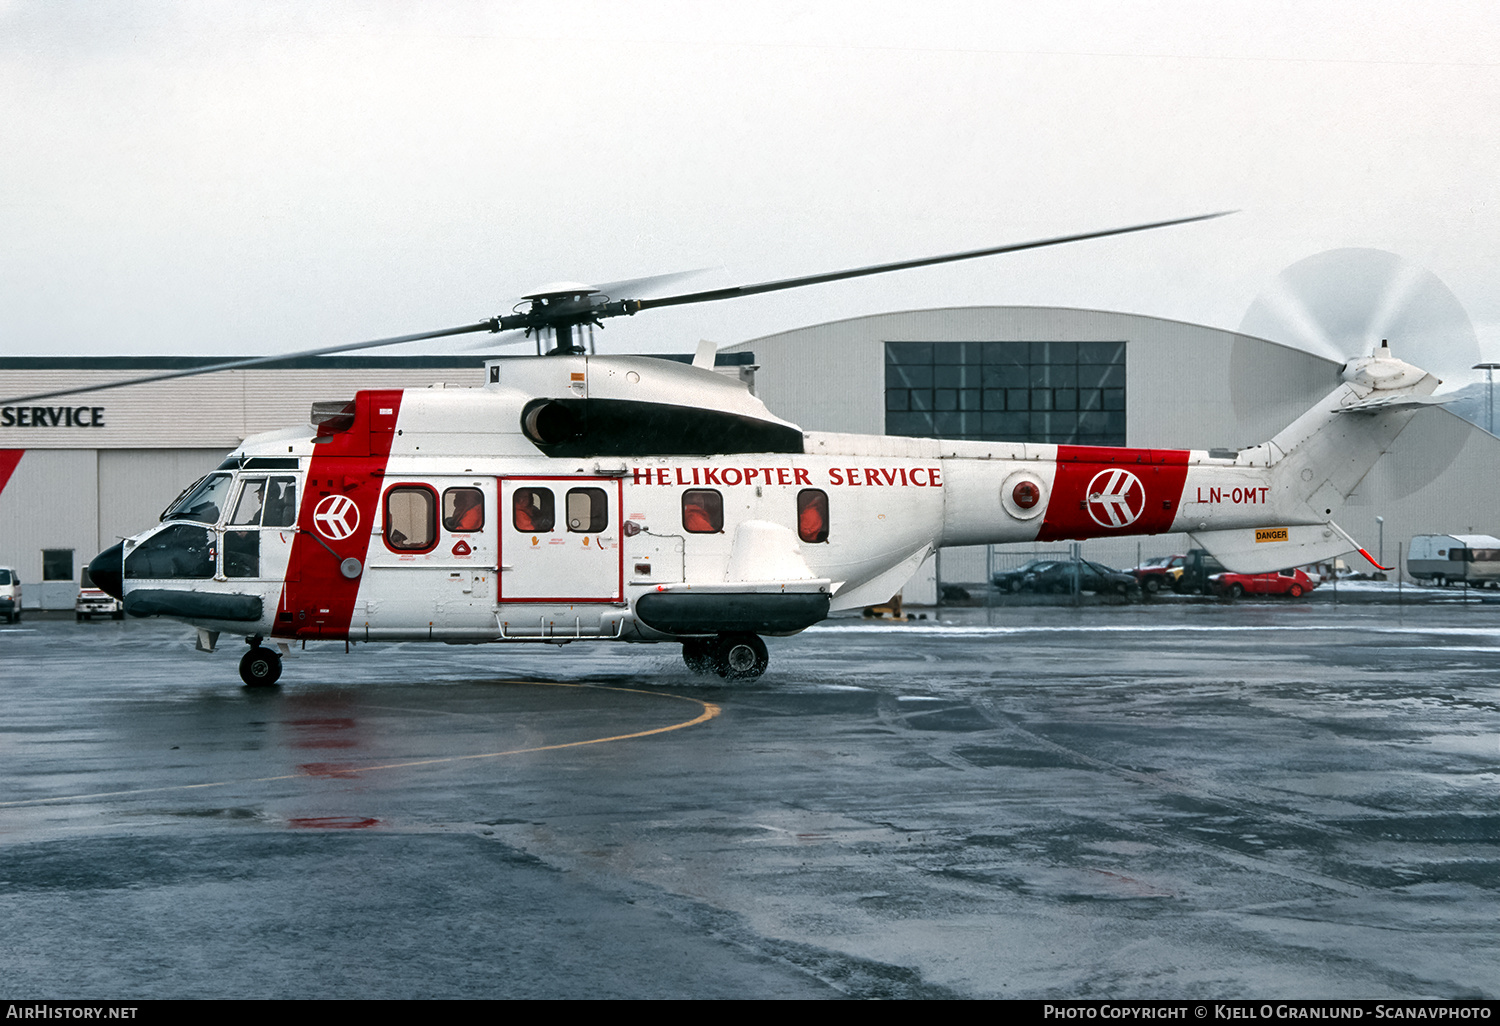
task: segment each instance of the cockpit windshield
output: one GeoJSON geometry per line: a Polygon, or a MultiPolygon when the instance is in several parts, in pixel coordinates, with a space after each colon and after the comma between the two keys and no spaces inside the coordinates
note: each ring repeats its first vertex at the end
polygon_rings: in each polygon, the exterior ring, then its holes
{"type": "Polygon", "coordinates": [[[221,510],[228,496],[233,478],[230,474],[210,474],[164,513],[161,519],[165,521],[190,521],[205,524],[215,524],[220,518],[221,510]]]}

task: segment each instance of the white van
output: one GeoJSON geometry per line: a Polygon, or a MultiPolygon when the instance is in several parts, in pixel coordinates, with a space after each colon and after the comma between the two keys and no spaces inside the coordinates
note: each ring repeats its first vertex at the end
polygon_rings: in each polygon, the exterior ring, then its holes
{"type": "Polygon", "coordinates": [[[75,603],[75,616],[78,621],[91,620],[93,616],[107,614],[117,620],[123,620],[125,615],[122,602],[95,585],[90,576],[88,569],[83,569],[81,577],[80,588],[75,603]]]}
{"type": "Polygon", "coordinates": [[[4,617],[6,623],[16,623],[21,619],[22,607],[22,590],[19,578],[13,568],[0,567],[0,616],[4,617]]]}
{"type": "Polygon", "coordinates": [[[1500,582],[1500,539],[1487,535],[1420,535],[1413,537],[1407,557],[1407,571],[1416,580],[1429,580],[1438,585],[1466,581],[1473,587],[1500,582]]]}

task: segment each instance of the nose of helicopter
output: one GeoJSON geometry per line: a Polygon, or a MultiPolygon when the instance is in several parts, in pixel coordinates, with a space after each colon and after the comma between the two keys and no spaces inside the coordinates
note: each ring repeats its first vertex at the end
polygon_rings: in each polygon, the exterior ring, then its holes
{"type": "Polygon", "coordinates": [[[123,543],[117,543],[93,557],[88,568],[90,578],[96,586],[115,598],[123,601],[123,543]]]}

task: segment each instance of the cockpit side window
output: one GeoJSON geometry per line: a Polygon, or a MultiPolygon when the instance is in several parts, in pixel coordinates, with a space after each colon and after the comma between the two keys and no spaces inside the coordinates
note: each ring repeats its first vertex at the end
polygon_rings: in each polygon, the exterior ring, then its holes
{"type": "Polygon", "coordinates": [[[262,477],[248,477],[243,479],[239,498],[229,521],[230,526],[258,526],[264,506],[266,479],[262,477]]]}
{"type": "Polygon", "coordinates": [[[295,525],[298,511],[296,478],[276,476],[269,479],[261,525],[265,527],[290,527],[295,525]]]}
{"type": "Polygon", "coordinates": [[[142,542],[124,560],[123,577],[137,579],[201,579],[214,577],[216,557],[215,534],[208,529],[187,524],[177,524],[166,528],[142,542]]]}

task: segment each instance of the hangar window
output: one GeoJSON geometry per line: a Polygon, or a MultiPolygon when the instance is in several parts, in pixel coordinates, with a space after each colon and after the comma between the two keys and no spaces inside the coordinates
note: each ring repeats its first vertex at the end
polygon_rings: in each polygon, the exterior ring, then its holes
{"type": "Polygon", "coordinates": [[[426,486],[396,486],[387,491],[385,503],[385,540],[390,549],[401,551],[425,551],[431,549],[436,543],[437,504],[435,492],[426,486]]]}
{"type": "Polygon", "coordinates": [[[1056,342],[1005,341],[925,342],[886,342],[886,433],[893,435],[1064,444],[1125,445],[1125,343],[1121,341],[1056,342]]]}
{"type": "Polygon", "coordinates": [[[722,496],[718,491],[710,489],[689,489],[682,494],[682,524],[684,529],[690,533],[717,533],[723,531],[724,517],[722,496]]]}
{"type": "Polygon", "coordinates": [[[73,581],[73,568],[74,550],[68,549],[43,549],[42,553],[43,561],[42,581],[73,581]]]}
{"type": "Polygon", "coordinates": [[[580,488],[569,490],[566,497],[567,528],[569,532],[580,533],[596,533],[604,531],[608,525],[608,504],[605,492],[598,488],[580,488]]]}
{"type": "Polygon", "coordinates": [[[545,533],[553,530],[555,522],[554,496],[550,489],[537,487],[517,488],[513,495],[512,507],[513,513],[513,524],[516,530],[525,533],[534,532],[545,533]]]}
{"type": "Polygon", "coordinates": [[[798,535],[801,541],[809,543],[821,543],[827,541],[829,532],[828,502],[826,493],[817,489],[803,489],[798,493],[797,508],[798,535]]]}
{"type": "Polygon", "coordinates": [[[483,492],[478,488],[470,487],[448,488],[443,494],[444,528],[451,532],[471,532],[481,530],[484,525],[485,517],[483,492]]]}

